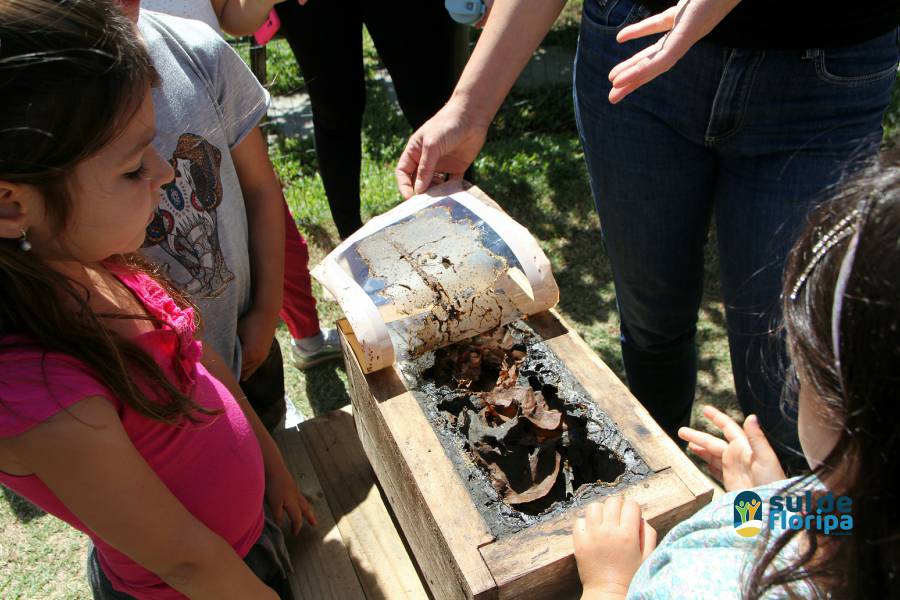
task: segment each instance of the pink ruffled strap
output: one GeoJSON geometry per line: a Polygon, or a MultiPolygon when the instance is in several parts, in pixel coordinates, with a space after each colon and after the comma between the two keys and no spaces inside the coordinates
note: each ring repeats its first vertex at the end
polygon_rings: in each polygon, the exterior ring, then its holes
{"type": "Polygon", "coordinates": [[[168,331],[156,331],[149,335],[164,335],[172,332],[178,339],[179,356],[173,360],[173,366],[179,371],[180,379],[189,387],[193,384],[196,374],[196,363],[201,359],[202,347],[195,338],[196,326],[195,314],[192,308],[181,308],[163,287],[148,274],[115,264],[108,264],[108,268],[125,286],[133,292],[142,303],[149,314],[162,323],[168,331]]]}

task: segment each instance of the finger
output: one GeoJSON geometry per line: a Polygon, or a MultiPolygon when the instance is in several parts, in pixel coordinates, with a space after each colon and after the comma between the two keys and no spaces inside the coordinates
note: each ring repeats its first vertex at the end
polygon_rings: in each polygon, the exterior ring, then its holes
{"type": "Polygon", "coordinates": [[[417,171],[421,154],[421,141],[416,133],[410,139],[399,160],[395,171],[395,175],[399,189],[404,198],[407,199],[415,194],[414,187],[415,175],[417,171]]]}
{"type": "Polygon", "coordinates": [[[724,475],[723,471],[721,467],[715,468],[710,465],[708,467],[711,476],[722,484],[724,481],[724,475]]]}
{"type": "Polygon", "coordinates": [[[624,28],[618,33],[616,38],[619,43],[623,43],[635,39],[649,35],[665,32],[671,30],[674,25],[676,16],[678,12],[678,6],[670,8],[663,12],[647,18],[637,23],[628,26],[624,28]]]}
{"type": "Polygon", "coordinates": [[[641,517],[642,513],[640,505],[634,500],[629,498],[624,500],[621,510],[620,517],[620,525],[629,531],[635,532],[639,534],[640,531],[642,518],[641,517]]]}
{"type": "Polygon", "coordinates": [[[657,544],[657,532],[647,521],[642,519],[642,533],[641,544],[642,556],[645,560],[655,548],[657,544]]]}
{"type": "Polygon", "coordinates": [[[450,180],[449,174],[445,172],[435,171],[432,177],[432,185],[439,185],[445,183],[450,180]]]}
{"type": "Polygon", "coordinates": [[[592,527],[596,527],[602,525],[603,521],[604,502],[594,502],[589,504],[585,511],[586,521],[588,521],[592,527]]]}
{"type": "Polygon", "coordinates": [[[315,515],[314,510],[311,504],[305,496],[301,494],[300,499],[300,507],[303,515],[310,524],[314,526],[317,525],[317,520],[315,515]]]}
{"type": "Polygon", "coordinates": [[[639,63],[647,57],[660,50],[659,44],[654,44],[647,47],[631,57],[613,67],[609,74],[609,81],[614,81],[619,74],[639,63]]]}
{"type": "Polygon", "coordinates": [[[691,449],[705,464],[710,473],[720,473],[724,472],[724,467],[722,461],[717,457],[708,457],[703,454],[702,449],[698,451],[691,449]]]}
{"type": "Polygon", "coordinates": [[[292,527],[292,533],[296,536],[302,528],[303,522],[303,515],[299,501],[297,502],[291,502],[286,504],[286,510],[291,521],[292,527]]]}
{"type": "Polygon", "coordinates": [[[404,171],[398,167],[395,171],[395,177],[397,185],[401,195],[404,199],[408,199],[414,195],[415,195],[414,188],[414,182],[413,175],[404,171]]]}
{"type": "Polygon", "coordinates": [[[678,437],[683,440],[688,442],[694,446],[701,447],[706,450],[711,454],[721,456],[727,447],[727,442],[717,437],[695,429],[686,427],[681,427],[678,432],[678,437]]]}
{"type": "Polygon", "coordinates": [[[635,90],[669,70],[675,63],[677,59],[667,49],[659,49],[658,51],[649,55],[628,69],[619,73],[613,83],[613,88],[610,93],[609,98],[610,102],[614,104],[620,101],[635,90]]]}
{"type": "Polygon", "coordinates": [[[283,502],[276,502],[267,500],[274,522],[280,526],[281,526],[283,519],[284,514],[283,511],[283,502]]]}
{"type": "Polygon", "coordinates": [[[431,185],[437,162],[439,157],[437,150],[432,148],[429,144],[423,142],[421,157],[417,171],[414,189],[417,194],[425,192],[431,185]]]}
{"type": "Polygon", "coordinates": [[[612,496],[603,503],[603,522],[609,526],[612,527],[618,526],[623,504],[622,498],[618,496],[612,496]]]}
{"type": "Polygon", "coordinates": [[[582,516],[575,518],[573,526],[573,540],[576,557],[582,554],[582,548],[588,545],[590,540],[590,536],[588,533],[588,527],[586,518],[582,516]]]}
{"type": "Polygon", "coordinates": [[[704,447],[689,443],[688,447],[693,453],[706,462],[710,466],[718,468],[722,468],[722,454],[714,454],[704,447]]]}
{"type": "Polygon", "coordinates": [[[752,414],[745,419],[743,429],[746,435],[751,449],[754,455],[758,458],[773,459],[777,460],[775,453],[765,434],[760,426],[756,415],[752,414]]]}
{"type": "Polygon", "coordinates": [[[610,95],[610,101],[614,103],[619,101],[633,91],[672,68],[687,52],[696,40],[691,40],[685,33],[683,28],[675,27],[652,46],[650,46],[658,51],[649,53],[643,59],[632,64],[630,68],[619,72],[613,82],[614,88],[610,95]]]}
{"type": "Polygon", "coordinates": [[[745,438],[746,436],[742,428],[732,419],[729,416],[710,405],[705,405],[702,410],[702,414],[715,425],[723,434],[728,442],[738,439],[745,438]]]}

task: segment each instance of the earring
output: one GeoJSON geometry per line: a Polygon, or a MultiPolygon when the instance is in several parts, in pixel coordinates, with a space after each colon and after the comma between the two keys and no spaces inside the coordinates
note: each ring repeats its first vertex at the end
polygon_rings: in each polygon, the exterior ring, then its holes
{"type": "Polygon", "coordinates": [[[22,230],[21,234],[20,243],[20,247],[21,251],[26,252],[30,251],[32,248],[32,244],[27,238],[27,234],[25,230],[22,230]]]}

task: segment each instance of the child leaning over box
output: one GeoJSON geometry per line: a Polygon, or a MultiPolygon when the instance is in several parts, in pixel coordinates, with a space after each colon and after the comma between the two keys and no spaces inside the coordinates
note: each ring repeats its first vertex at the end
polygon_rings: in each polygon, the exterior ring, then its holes
{"type": "Polygon", "coordinates": [[[186,300],[136,254],[160,200],[158,188],[173,177],[172,167],[150,146],[156,130],[151,90],[159,78],[132,26],[110,0],[17,0],[0,3],[0,78],[5,93],[0,98],[0,352],[0,483],[88,535],[95,546],[90,553],[89,571],[95,599],[275,598],[274,585],[287,597],[282,531],[264,515],[264,501],[277,521],[287,511],[296,529],[312,514],[273,441],[246,400],[221,357],[195,339],[195,313],[186,300]],[[72,112],[73,97],[80,99],[79,111],[72,112]]]}

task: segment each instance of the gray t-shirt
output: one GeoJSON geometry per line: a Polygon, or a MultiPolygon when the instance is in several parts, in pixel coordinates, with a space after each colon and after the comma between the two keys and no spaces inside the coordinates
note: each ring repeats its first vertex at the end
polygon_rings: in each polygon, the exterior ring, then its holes
{"type": "Polygon", "coordinates": [[[199,20],[205,23],[217,32],[221,34],[221,28],[210,0],[142,0],[141,5],[142,8],[152,11],[185,18],[199,20]]]}
{"type": "Polygon", "coordinates": [[[157,126],[154,148],[175,168],[175,180],[164,186],[155,218],[148,227],[142,254],[162,266],[169,278],[192,298],[200,309],[203,325],[201,338],[227,360],[236,376],[240,374],[241,350],[237,334],[237,320],[249,310],[252,301],[247,217],[244,201],[230,151],[257,125],[267,110],[269,96],[243,62],[219,35],[202,22],[141,10],[138,24],[162,83],[152,92],[157,126]]]}

